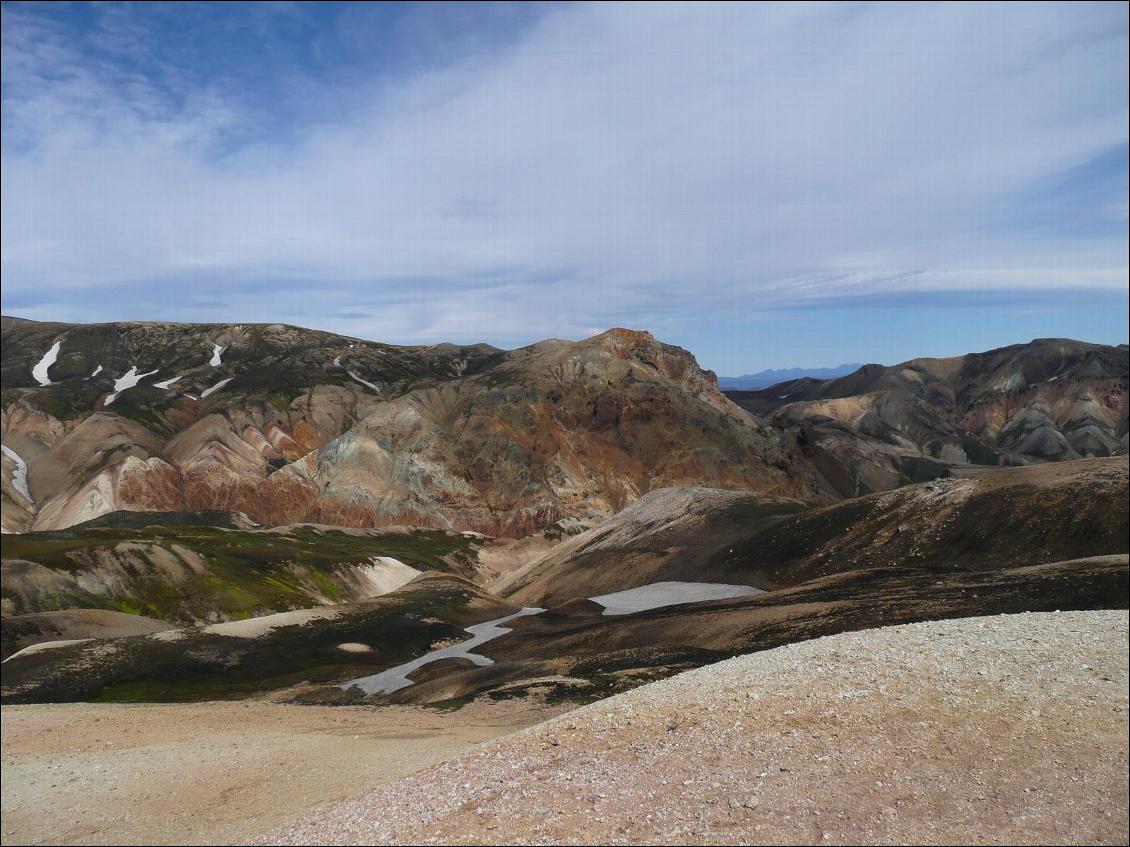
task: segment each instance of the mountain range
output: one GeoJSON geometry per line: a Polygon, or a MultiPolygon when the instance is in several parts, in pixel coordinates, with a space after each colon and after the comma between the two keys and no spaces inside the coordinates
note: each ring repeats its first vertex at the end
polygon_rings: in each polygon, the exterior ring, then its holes
{"type": "Polygon", "coordinates": [[[1000,465],[1127,452],[1127,348],[1051,339],[952,359],[915,360],[894,367],[867,366],[836,380],[801,378],[758,392],[724,392],[688,351],[657,341],[650,333],[617,328],[579,342],[549,340],[508,352],[486,345],[395,346],[288,326],[127,323],[84,325],[42,323],[4,317],[3,324],[3,529],[9,531],[61,529],[115,511],[240,511],[262,526],[309,522],[359,527],[407,525],[521,538],[565,520],[599,521],[656,488],[685,485],[752,491],[820,503],[942,476],[965,464],[1000,465]]]}
{"type": "Polygon", "coordinates": [[[759,391],[726,393],[734,402],[793,436],[827,479],[843,496],[878,490],[896,483],[881,457],[917,457],[921,461],[950,465],[1004,465],[1125,454],[1128,448],[1127,392],[1130,351],[1126,345],[1109,346],[1062,339],[1042,339],[985,352],[942,359],[914,359],[895,366],[867,365],[847,376],[823,380],[800,378],[759,391]]]}
{"type": "Polygon", "coordinates": [[[20,460],[26,467],[26,486],[4,484],[4,529],[57,529],[121,509],[160,511],[237,510],[266,525],[304,521],[353,526],[411,525],[521,536],[568,518],[593,520],[612,514],[654,486],[697,483],[819,497],[826,486],[812,474],[792,470],[791,446],[776,432],[720,394],[713,374],[700,368],[687,351],[657,342],[649,333],[617,329],[580,342],[550,340],[509,352],[484,345],[392,346],[281,325],[45,324],[3,319],[3,433],[7,480],[20,460]],[[39,381],[34,372],[53,349],[58,355],[39,381]],[[138,373],[149,375],[135,386],[121,380],[138,373]]]}
{"type": "Polygon", "coordinates": [[[804,378],[823,379],[830,379],[849,374],[863,366],[859,362],[831,367],[806,369],[802,368],[767,369],[756,373],[733,377],[718,376],[719,387],[724,390],[758,390],[770,387],[782,382],[804,378]]]}
{"type": "Polygon", "coordinates": [[[867,366],[835,379],[798,378],[759,392],[725,392],[689,352],[636,330],[614,329],[580,342],[550,340],[508,352],[486,345],[395,346],[282,325],[52,324],[3,318],[3,699],[7,702],[74,700],[201,700],[268,695],[295,703],[462,702],[479,695],[587,700],[728,656],[847,630],[946,617],[1062,609],[1125,608],[1127,593],[1127,348],[1046,339],[959,358],[867,366]],[[456,650],[467,626],[508,635],[469,661],[456,650]],[[372,683],[406,662],[405,683],[389,692],[372,683]]]}

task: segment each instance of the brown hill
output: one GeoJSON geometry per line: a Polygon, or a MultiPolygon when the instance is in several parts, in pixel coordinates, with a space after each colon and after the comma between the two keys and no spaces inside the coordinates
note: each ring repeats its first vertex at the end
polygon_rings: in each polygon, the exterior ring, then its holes
{"type": "Polygon", "coordinates": [[[567,518],[598,519],[613,513],[654,487],[693,483],[809,497],[828,493],[823,482],[793,461],[777,433],[726,399],[687,351],[660,343],[647,333],[616,329],[580,342],[548,341],[507,353],[485,345],[398,347],[280,325],[206,325],[143,323],[88,325],[44,324],[5,318],[3,338],[3,422],[4,457],[3,520],[6,531],[57,529],[115,510],[238,510],[267,525],[309,522],[362,526],[404,525],[475,530],[519,537],[567,518]],[[122,377],[144,375],[136,385],[122,377]]]}
{"type": "Polygon", "coordinates": [[[892,477],[924,473],[935,464],[1015,464],[1127,453],[1127,391],[1130,380],[1130,351],[1125,344],[1117,347],[1062,339],[1039,339],[1030,343],[945,359],[916,359],[894,366],[868,365],[849,375],[831,380],[799,379],[752,392],[726,392],[730,398],[755,414],[767,416],[795,439],[799,449],[841,494],[851,495],[890,488],[892,477]]]}
{"type": "Polygon", "coordinates": [[[1126,552],[1130,547],[1128,459],[1119,457],[1011,468],[983,470],[810,509],[796,502],[734,492],[682,489],[653,492],[623,512],[570,539],[524,567],[498,579],[491,587],[501,595],[523,604],[559,606],[569,601],[665,580],[730,582],[772,590],[841,572],[898,566],[954,571],[1002,568],[1126,552]]]}

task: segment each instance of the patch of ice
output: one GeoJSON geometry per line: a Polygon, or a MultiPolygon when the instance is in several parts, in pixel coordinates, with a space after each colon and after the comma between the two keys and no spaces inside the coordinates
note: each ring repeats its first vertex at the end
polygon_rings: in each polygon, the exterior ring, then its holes
{"type": "Polygon", "coordinates": [[[654,583],[623,591],[587,598],[605,607],[603,615],[624,615],[666,606],[763,594],[763,590],[744,585],[686,582],[672,582],[654,583]]]}
{"type": "Polygon", "coordinates": [[[221,353],[228,348],[217,344],[213,344],[213,353],[209,363],[213,367],[221,366],[221,353]]]}
{"type": "Polygon", "coordinates": [[[346,368],[346,370],[349,376],[359,383],[364,385],[379,393],[381,390],[380,386],[366,380],[353,371],[346,368]]]}
{"type": "Polygon", "coordinates": [[[784,395],[779,395],[779,399],[787,399],[792,394],[786,394],[784,395]]]}
{"type": "Polygon", "coordinates": [[[234,376],[221,380],[211,387],[207,389],[200,394],[200,399],[206,398],[226,385],[234,379],[234,376]]]}
{"type": "Polygon", "coordinates": [[[366,380],[354,371],[349,369],[342,364],[341,356],[336,356],[333,361],[334,367],[342,367],[350,377],[359,383],[368,387],[377,393],[381,393],[381,387],[378,385],[366,380]]]}
{"type": "Polygon", "coordinates": [[[469,651],[513,630],[498,625],[520,617],[539,614],[546,609],[527,607],[516,613],[497,619],[468,627],[465,631],[471,634],[472,638],[459,644],[435,650],[410,662],[386,670],[377,674],[360,678],[341,684],[339,688],[346,690],[356,686],[366,695],[391,693],[414,684],[407,676],[424,665],[446,658],[466,658],[479,667],[494,664],[491,658],[469,651]]]}
{"type": "Polygon", "coordinates": [[[90,375],[91,379],[92,378],[100,374],[103,370],[103,367],[100,363],[90,375]]]}
{"type": "Polygon", "coordinates": [[[12,484],[21,495],[34,507],[34,501],[31,496],[28,486],[28,468],[26,463],[22,457],[6,445],[0,445],[0,449],[15,465],[12,477],[12,484]]]}
{"type": "Polygon", "coordinates": [[[184,396],[195,401],[199,399],[200,398],[196,395],[188,393],[184,393],[186,394],[184,396]]]}
{"type": "Polygon", "coordinates": [[[154,387],[166,390],[169,390],[171,385],[181,379],[183,375],[179,375],[166,380],[154,383],[154,387]]]}
{"type": "Polygon", "coordinates": [[[120,393],[128,389],[136,386],[142,378],[156,374],[159,369],[155,369],[149,372],[140,374],[137,371],[137,367],[133,366],[128,372],[121,377],[115,380],[114,391],[108,396],[104,402],[104,407],[112,404],[120,393]]]}
{"type": "Polygon", "coordinates": [[[32,369],[32,375],[41,386],[53,384],[49,378],[48,373],[49,368],[56,362],[61,348],[61,341],[56,341],[50,349],[32,369]]]}

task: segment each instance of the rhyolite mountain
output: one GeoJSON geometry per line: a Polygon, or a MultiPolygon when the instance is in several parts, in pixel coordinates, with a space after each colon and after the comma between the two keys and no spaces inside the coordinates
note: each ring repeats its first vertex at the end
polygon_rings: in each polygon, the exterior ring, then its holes
{"type": "Polygon", "coordinates": [[[688,351],[658,342],[648,333],[617,328],[580,342],[552,340],[508,352],[485,345],[396,346],[282,325],[211,325],[138,322],[88,325],[45,323],[3,318],[3,527],[6,532],[59,529],[117,510],[243,512],[261,526],[306,522],[363,527],[407,525],[521,537],[568,518],[596,520],[614,513],[654,487],[699,484],[819,500],[836,494],[780,433],[726,398],[688,351]]]}
{"type": "Polygon", "coordinates": [[[896,485],[883,456],[898,457],[904,472],[919,463],[1005,465],[1126,454],[1128,443],[1127,397],[1130,380],[1130,350],[1126,345],[1112,346],[1061,339],[1039,339],[1032,342],[959,357],[915,359],[895,366],[867,365],[847,376],[826,380],[801,378],[758,391],[727,391],[727,396],[753,413],[769,419],[780,431],[793,434],[801,450],[841,494],[847,497],[896,485]]]}
{"type": "Polygon", "coordinates": [[[917,360],[896,367],[868,366],[835,381],[799,380],[759,392],[723,392],[690,353],[635,330],[615,329],[579,342],[551,340],[507,352],[487,345],[397,346],[283,325],[155,323],[63,324],[2,318],[2,524],[5,532],[60,529],[118,510],[241,512],[263,527],[312,523],[362,527],[406,525],[520,538],[569,518],[596,523],[656,488],[695,485],[822,503],[944,476],[961,463],[1010,464],[1126,452],[1127,349],[1067,341],[1041,341],[953,359],[917,360]]]}

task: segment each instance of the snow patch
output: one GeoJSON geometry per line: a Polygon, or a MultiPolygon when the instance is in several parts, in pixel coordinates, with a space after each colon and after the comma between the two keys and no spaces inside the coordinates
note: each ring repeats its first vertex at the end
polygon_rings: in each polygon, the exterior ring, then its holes
{"type": "Polygon", "coordinates": [[[154,383],[154,387],[166,390],[169,390],[171,385],[181,379],[183,375],[179,375],[166,380],[154,383]]]}
{"type": "Polygon", "coordinates": [[[121,377],[115,380],[114,391],[108,396],[104,402],[104,407],[112,404],[120,393],[131,388],[136,386],[142,378],[156,374],[159,369],[155,369],[149,372],[140,374],[137,371],[137,367],[133,366],[128,372],[121,377]]]}
{"type": "Polygon", "coordinates": [[[517,618],[542,613],[545,609],[528,607],[516,613],[494,620],[471,626],[464,630],[474,637],[459,644],[435,650],[414,660],[373,675],[352,680],[337,686],[344,690],[357,686],[365,695],[390,693],[413,684],[408,675],[424,665],[445,658],[466,658],[478,667],[492,665],[494,660],[470,650],[513,630],[499,625],[517,618]]]}
{"type": "Polygon", "coordinates": [[[353,371],[348,369],[346,369],[347,374],[353,379],[359,383],[365,385],[379,394],[381,390],[380,386],[366,380],[353,371]]]}
{"type": "Polygon", "coordinates": [[[217,344],[213,344],[213,353],[209,363],[213,367],[221,366],[221,353],[228,347],[217,344]]]}
{"type": "Polygon", "coordinates": [[[354,371],[349,369],[342,364],[341,356],[336,356],[333,361],[333,366],[343,368],[350,377],[359,383],[370,388],[377,393],[381,393],[381,387],[378,385],[366,380],[354,371]]]}
{"type": "Polygon", "coordinates": [[[56,341],[50,349],[32,369],[32,375],[41,386],[53,384],[49,378],[48,373],[49,368],[56,362],[61,348],[61,341],[56,341]]]}
{"type": "Polygon", "coordinates": [[[607,616],[631,614],[642,611],[674,605],[763,594],[763,590],[744,585],[683,582],[671,581],[654,583],[623,591],[587,598],[605,607],[603,614],[607,616]]]}
{"type": "Polygon", "coordinates": [[[12,481],[13,486],[34,508],[35,504],[30,494],[28,486],[28,468],[26,463],[22,457],[6,445],[0,445],[3,454],[13,461],[15,467],[13,471],[12,481]]]}
{"type": "Polygon", "coordinates": [[[234,376],[221,380],[211,387],[202,392],[200,396],[200,400],[206,398],[226,385],[234,379],[234,376]]]}
{"type": "Polygon", "coordinates": [[[104,369],[100,363],[90,375],[90,379],[91,378],[98,376],[104,369]]]}

